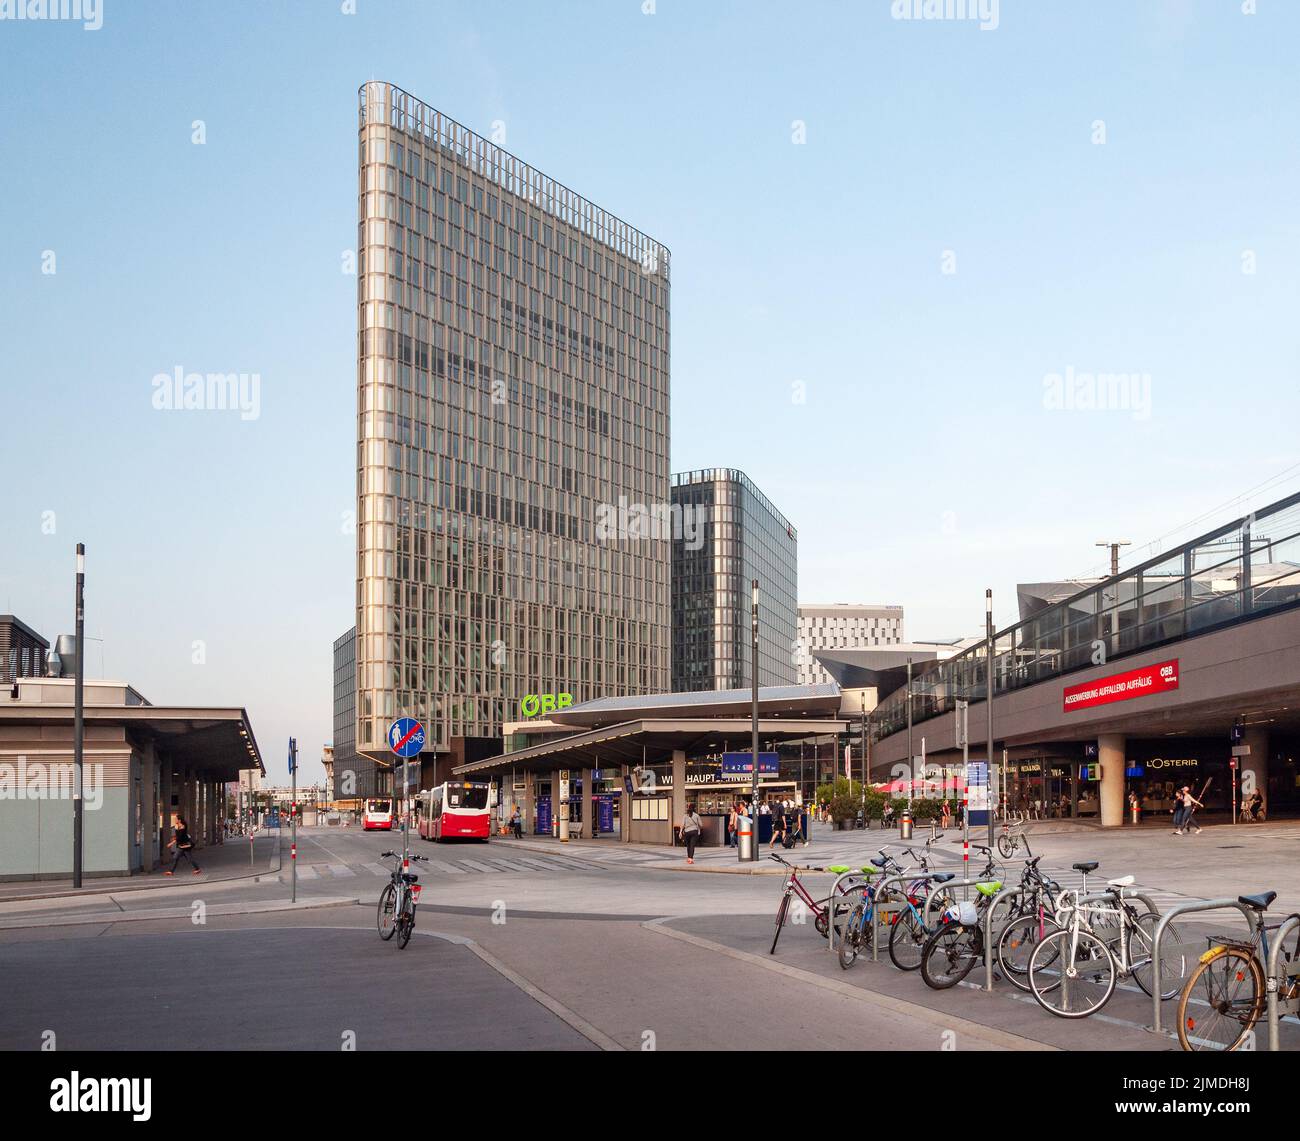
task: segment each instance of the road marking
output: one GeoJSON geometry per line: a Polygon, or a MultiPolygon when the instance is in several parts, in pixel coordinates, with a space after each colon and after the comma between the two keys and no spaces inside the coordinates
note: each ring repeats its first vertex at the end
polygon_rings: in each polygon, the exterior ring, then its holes
{"type": "Polygon", "coordinates": [[[464,869],[457,867],[453,865],[430,859],[426,862],[430,868],[439,871],[450,874],[464,874],[464,869]]]}
{"type": "Polygon", "coordinates": [[[327,866],[331,874],[338,877],[352,877],[356,874],[351,868],[344,864],[331,864],[327,866]]]}
{"type": "Polygon", "coordinates": [[[381,876],[386,876],[390,875],[389,871],[381,865],[374,863],[367,863],[359,865],[374,875],[381,876]]]}
{"type": "Polygon", "coordinates": [[[499,869],[473,860],[465,859],[461,859],[459,863],[475,871],[492,873],[501,870],[499,869]]]}
{"type": "MultiPolygon", "coordinates": [[[[298,867],[297,872],[297,878],[301,880],[309,880],[319,878],[318,873],[315,868],[310,865],[303,865],[298,867]]],[[[291,876],[293,872],[285,872],[286,876],[291,876]]]]}

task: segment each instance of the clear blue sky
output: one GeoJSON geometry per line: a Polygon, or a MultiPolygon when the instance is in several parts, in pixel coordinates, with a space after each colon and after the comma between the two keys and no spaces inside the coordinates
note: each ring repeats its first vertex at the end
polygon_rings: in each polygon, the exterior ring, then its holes
{"type": "Polygon", "coordinates": [[[892,20],[889,0],[831,4],[659,0],[649,17],[638,0],[448,3],[376,0],[265,3],[104,1],[103,28],[0,21],[3,162],[0,166],[0,429],[5,487],[0,500],[0,604],[51,636],[72,627],[73,544],[88,543],[90,672],[128,679],[155,701],[247,704],[273,777],[283,778],[285,737],[298,734],[308,778],[331,731],[330,642],[353,622],[353,537],[340,525],[354,498],[355,279],[339,269],[355,238],[356,87],[368,78],[389,79],[483,133],[502,120],[508,148],[672,247],[673,468],[739,465],[799,527],[802,599],[902,603],[910,638],[958,636],[981,628],[984,587],[994,587],[1000,625],[1015,619],[1013,584],[1091,571],[1102,558],[1095,539],[1158,537],[1296,464],[1300,70],[1295,67],[1300,5],[1266,0],[1248,17],[1237,0],[1002,1],[998,27],[892,20]],[[151,378],[175,369],[261,374],[261,418],[154,410],[151,378]],[[1043,377],[1067,370],[1150,374],[1151,414],[1046,410],[1043,377]],[[193,120],[205,121],[206,145],[191,144],[193,120]],[[55,251],[57,274],[42,274],[42,251],[55,251]],[[806,123],[806,144],[792,144],[792,121],[806,123]]]}

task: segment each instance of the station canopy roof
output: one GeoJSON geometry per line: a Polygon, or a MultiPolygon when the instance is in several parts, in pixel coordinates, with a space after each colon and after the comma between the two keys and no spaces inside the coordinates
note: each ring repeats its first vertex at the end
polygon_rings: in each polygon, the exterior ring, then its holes
{"type": "MultiPolygon", "coordinates": [[[[551,724],[572,728],[572,733],[551,735],[542,743],[455,768],[457,775],[484,774],[520,769],[549,772],[562,768],[582,768],[665,763],[678,748],[690,754],[748,751],[751,741],[752,690],[728,690],[663,694],[597,699],[548,714],[551,724]]],[[[760,743],[840,733],[845,726],[839,687],[831,683],[808,686],[760,687],[758,697],[760,743]]]]}

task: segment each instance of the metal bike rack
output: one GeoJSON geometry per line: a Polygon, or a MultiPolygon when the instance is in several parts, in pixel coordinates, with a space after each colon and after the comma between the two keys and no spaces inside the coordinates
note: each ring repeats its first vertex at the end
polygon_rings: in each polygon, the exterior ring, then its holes
{"type": "Polygon", "coordinates": [[[1026,889],[1020,886],[1005,887],[990,901],[984,917],[985,937],[985,992],[991,992],[993,988],[994,959],[993,926],[994,913],[1003,901],[1025,893],[1026,889]]]}
{"type": "MultiPolygon", "coordinates": [[[[903,911],[902,906],[874,903],[872,918],[872,962],[879,962],[879,947],[880,927],[879,920],[881,913],[892,914],[903,911]]],[[[887,877],[876,886],[876,899],[878,900],[888,886],[911,882],[926,877],[927,873],[914,871],[900,873],[887,877]]]]}
{"type": "Polygon", "coordinates": [[[835,934],[836,930],[835,917],[836,896],[843,881],[856,878],[863,879],[863,887],[869,886],[873,878],[867,875],[859,868],[838,875],[834,883],[827,901],[828,948],[833,954],[835,950],[835,934]]]}
{"type": "Polygon", "coordinates": [[[1268,1030],[1268,1049],[1273,1052],[1280,1051],[1279,1023],[1280,1017],[1286,1014],[1300,1012],[1300,998],[1286,999],[1279,998],[1279,991],[1286,980],[1300,975],[1300,956],[1289,962],[1279,971],[1279,964],[1285,937],[1300,927],[1300,915],[1291,914],[1275,932],[1275,939],[1269,951],[1266,982],[1268,1030]]]}
{"type": "MultiPolygon", "coordinates": [[[[1152,952],[1152,981],[1153,1025],[1149,1028],[1151,1032],[1163,1035],[1161,1016],[1161,945],[1164,934],[1171,921],[1176,917],[1187,914],[1218,910],[1236,909],[1243,915],[1253,940],[1255,931],[1254,912],[1234,897],[1204,901],[1191,900],[1185,903],[1177,904],[1161,916],[1153,935],[1152,952]]],[[[1193,944],[1176,944],[1180,947],[1192,948],[1193,944]]]]}

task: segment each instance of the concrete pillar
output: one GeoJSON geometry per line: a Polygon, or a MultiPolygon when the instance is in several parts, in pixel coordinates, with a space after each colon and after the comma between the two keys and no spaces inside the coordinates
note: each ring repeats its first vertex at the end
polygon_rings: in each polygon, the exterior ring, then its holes
{"type": "Polygon", "coordinates": [[[618,824],[620,841],[626,843],[630,842],[631,833],[630,818],[632,798],[626,791],[629,769],[628,765],[621,765],[619,769],[618,806],[618,824]]]}
{"type": "Polygon", "coordinates": [[[173,836],[171,799],[174,787],[172,774],[173,770],[171,759],[164,754],[159,758],[160,792],[159,817],[161,821],[159,840],[159,859],[160,863],[166,860],[168,855],[168,846],[173,836]]]}
{"type": "Polygon", "coordinates": [[[1126,757],[1126,740],[1123,734],[1105,734],[1098,737],[1098,757],[1101,768],[1101,778],[1099,791],[1101,823],[1105,828],[1123,825],[1125,807],[1124,796],[1126,757]]]}
{"type": "Polygon", "coordinates": [[[1267,815],[1268,808],[1268,779],[1269,735],[1266,727],[1258,726],[1246,728],[1243,743],[1250,747],[1250,755],[1238,758],[1238,812],[1257,787],[1264,797],[1263,807],[1267,815]]]}
{"type": "Polygon", "coordinates": [[[536,820],[536,788],[535,777],[532,771],[524,771],[524,785],[521,808],[522,828],[525,835],[531,835],[535,832],[536,820]]]}
{"type": "Polygon", "coordinates": [[[584,829],[584,835],[589,838],[596,835],[593,794],[593,769],[585,768],[580,771],[583,788],[581,804],[582,818],[584,829]]]}
{"type": "Polygon", "coordinates": [[[679,825],[685,813],[686,799],[686,758],[684,750],[675,749],[672,754],[672,791],[670,815],[671,815],[670,826],[675,827],[679,825]]]}

